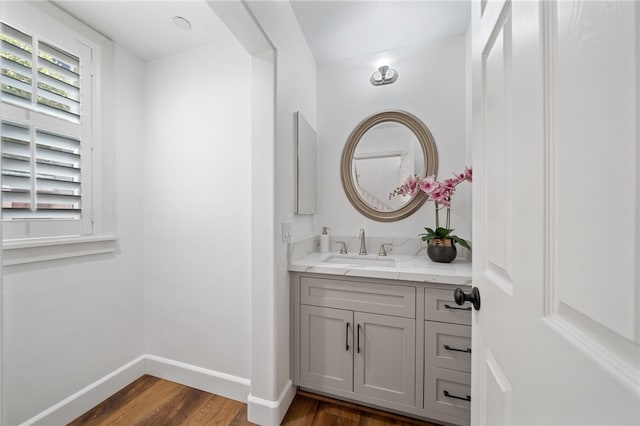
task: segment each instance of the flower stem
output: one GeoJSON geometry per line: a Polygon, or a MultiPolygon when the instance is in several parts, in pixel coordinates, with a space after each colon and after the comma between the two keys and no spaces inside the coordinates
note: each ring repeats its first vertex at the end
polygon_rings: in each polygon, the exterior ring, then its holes
{"type": "Polygon", "coordinates": [[[447,208],[446,223],[446,228],[449,229],[450,229],[450,208],[447,208]]]}
{"type": "Polygon", "coordinates": [[[434,203],[435,207],[435,221],[436,219],[435,225],[436,229],[439,228],[439,207],[438,209],[439,204],[436,200],[434,203]]]}

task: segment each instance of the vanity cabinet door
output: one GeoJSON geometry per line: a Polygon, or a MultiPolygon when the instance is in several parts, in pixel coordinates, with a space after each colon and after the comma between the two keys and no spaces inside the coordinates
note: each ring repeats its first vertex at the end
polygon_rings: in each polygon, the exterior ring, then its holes
{"type": "Polygon", "coordinates": [[[356,394],[364,395],[413,407],[415,402],[415,320],[406,318],[366,313],[355,312],[354,317],[355,323],[354,334],[354,390],[356,394]]]}
{"type": "Polygon", "coordinates": [[[300,354],[300,377],[302,381],[343,390],[351,391],[353,384],[353,312],[351,311],[313,306],[301,305],[300,354]]]}

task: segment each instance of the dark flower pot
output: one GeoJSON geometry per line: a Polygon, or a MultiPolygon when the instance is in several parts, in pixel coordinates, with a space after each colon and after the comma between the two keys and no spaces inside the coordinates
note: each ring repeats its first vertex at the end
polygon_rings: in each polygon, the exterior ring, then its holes
{"type": "Polygon", "coordinates": [[[435,262],[444,263],[450,263],[455,259],[457,255],[457,250],[454,241],[448,238],[444,239],[436,239],[430,240],[427,249],[427,254],[430,259],[435,262]]]}

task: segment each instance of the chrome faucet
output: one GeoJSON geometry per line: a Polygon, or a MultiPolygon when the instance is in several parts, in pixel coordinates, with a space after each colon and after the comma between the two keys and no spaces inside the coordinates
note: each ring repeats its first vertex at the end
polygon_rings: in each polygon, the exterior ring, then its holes
{"type": "MultiPolygon", "coordinates": [[[[379,251],[378,256],[387,256],[388,254],[386,250],[385,251],[385,246],[392,246],[392,243],[381,243],[379,251]]],[[[391,251],[391,248],[388,250],[391,251]]]]}
{"type": "Polygon", "coordinates": [[[360,255],[367,255],[366,244],[365,232],[363,228],[361,228],[359,232],[360,246],[359,256],[360,255]]]}

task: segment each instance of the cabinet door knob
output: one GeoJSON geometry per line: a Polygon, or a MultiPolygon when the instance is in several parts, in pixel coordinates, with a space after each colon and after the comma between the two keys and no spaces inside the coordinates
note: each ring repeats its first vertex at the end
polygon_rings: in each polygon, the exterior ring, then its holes
{"type": "Polygon", "coordinates": [[[359,323],[357,326],[357,352],[359,355],[360,351],[360,329],[361,327],[359,323]]]}
{"type": "Polygon", "coordinates": [[[466,301],[471,302],[475,310],[480,310],[480,295],[479,291],[477,287],[473,287],[470,293],[465,293],[461,288],[456,288],[454,292],[454,299],[457,305],[463,305],[466,301]]]}

